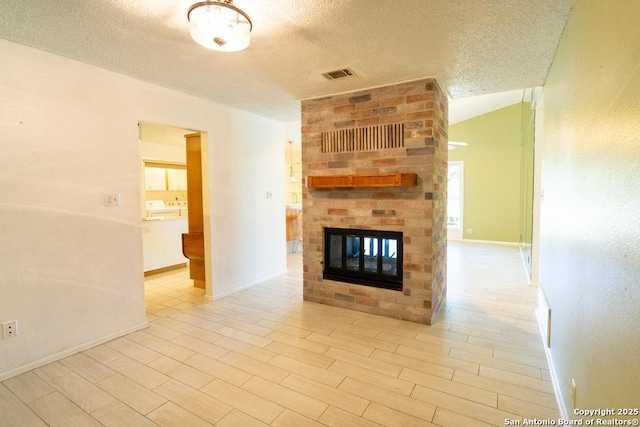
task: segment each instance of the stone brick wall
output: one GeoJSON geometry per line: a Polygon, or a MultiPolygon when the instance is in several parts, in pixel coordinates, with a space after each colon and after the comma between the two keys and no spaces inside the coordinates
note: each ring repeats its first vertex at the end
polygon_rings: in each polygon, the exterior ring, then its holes
{"type": "Polygon", "coordinates": [[[392,188],[359,188],[322,190],[303,188],[304,282],[303,299],[430,325],[446,296],[446,219],[448,106],[446,97],[434,79],[425,79],[361,91],[302,101],[302,158],[303,176],[390,173],[417,173],[419,182],[416,187],[392,188]],[[404,257],[403,264],[403,292],[327,280],[323,280],[323,227],[373,229],[403,232],[404,257]],[[322,132],[392,123],[404,123],[404,146],[399,148],[322,153],[322,132]]]}

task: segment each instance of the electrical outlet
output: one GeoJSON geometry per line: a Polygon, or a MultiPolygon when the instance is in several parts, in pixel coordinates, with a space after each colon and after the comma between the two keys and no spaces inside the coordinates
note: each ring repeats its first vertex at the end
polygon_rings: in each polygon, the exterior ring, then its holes
{"type": "Polygon", "coordinates": [[[468,228],[468,234],[472,234],[473,232],[472,228],[468,228]]]}
{"type": "Polygon", "coordinates": [[[571,382],[572,382],[571,391],[571,395],[573,407],[575,410],[576,406],[577,392],[576,384],[574,379],[572,379],[571,382]]]}
{"type": "Polygon", "coordinates": [[[104,206],[109,207],[116,206],[120,206],[120,193],[106,193],[103,195],[104,201],[104,206]]]}
{"type": "Polygon", "coordinates": [[[2,324],[3,338],[4,339],[12,338],[17,336],[18,335],[17,324],[17,320],[13,320],[13,321],[6,322],[2,324]]]}

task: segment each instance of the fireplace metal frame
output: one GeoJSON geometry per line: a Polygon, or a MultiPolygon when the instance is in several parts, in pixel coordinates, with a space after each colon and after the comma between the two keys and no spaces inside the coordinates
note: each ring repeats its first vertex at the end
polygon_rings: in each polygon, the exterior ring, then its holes
{"type": "Polygon", "coordinates": [[[333,228],[324,227],[324,260],[323,279],[339,281],[349,283],[358,284],[393,290],[402,291],[403,285],[403,233],[391,231],[333,228]],[[396,264],[396,274],[383,274],[383,256],[382,243],[383,239],[394,239],[397,243],[396,264]],[[373,238],[378,238],[377,259],[376,274],[368,273],[365,267],[365,253],[364,242],[366,237],[373,238]],[[358,270],[354,271],[347,268],[347,246],[346,242],[347,236],[359,237],[359,252],[358,256],[359,266],[358,270]],[[341,245],[342,251],[340,268],[332,267],[330,261],[331,246],[329,242],[331,235],[342,237],[341,245]]]}

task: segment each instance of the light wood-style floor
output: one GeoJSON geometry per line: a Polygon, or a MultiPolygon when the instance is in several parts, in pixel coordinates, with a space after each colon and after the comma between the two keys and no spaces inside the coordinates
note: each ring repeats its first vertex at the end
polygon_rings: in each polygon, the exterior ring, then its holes
{"type": "Polygon", "coordinates": [[[472,426],[505,425],[505,419],[559,418],[548,369],[535,318],[536,289],[527,286],[517,248],[497,245],[449,242],[448,300],[438,322],[431,327],[302,301],[301,255],[290,255],[290,273],[214,302],[205,302],[202,291],[191,287],[186,270],[154,276],[146,281],[147,307],[150,327],[7,380],[0,384],[0,426],[181,426],[337,426],[472,426]]]}

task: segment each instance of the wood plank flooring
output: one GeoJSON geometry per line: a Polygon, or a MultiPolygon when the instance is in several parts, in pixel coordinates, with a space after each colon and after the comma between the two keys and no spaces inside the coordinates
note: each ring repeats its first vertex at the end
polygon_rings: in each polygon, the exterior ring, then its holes
{"type": "Polygon", "coordinates": [[[205,301],[203,291],[191,286],[186,269],[146,278],[147,311],[150,327],[12,378],[0,383],[0,426],[223,426],[398,426],[474,426],[505,425],[505,419],[558,418],[559,414],[535,317],[536,289],[527,286],[517,247],[474,243],[448,242],[448,299],[435,325],[427,326],[302,301],[301,254],[289,255],[289,274],[213,302],[205,301]]]}

